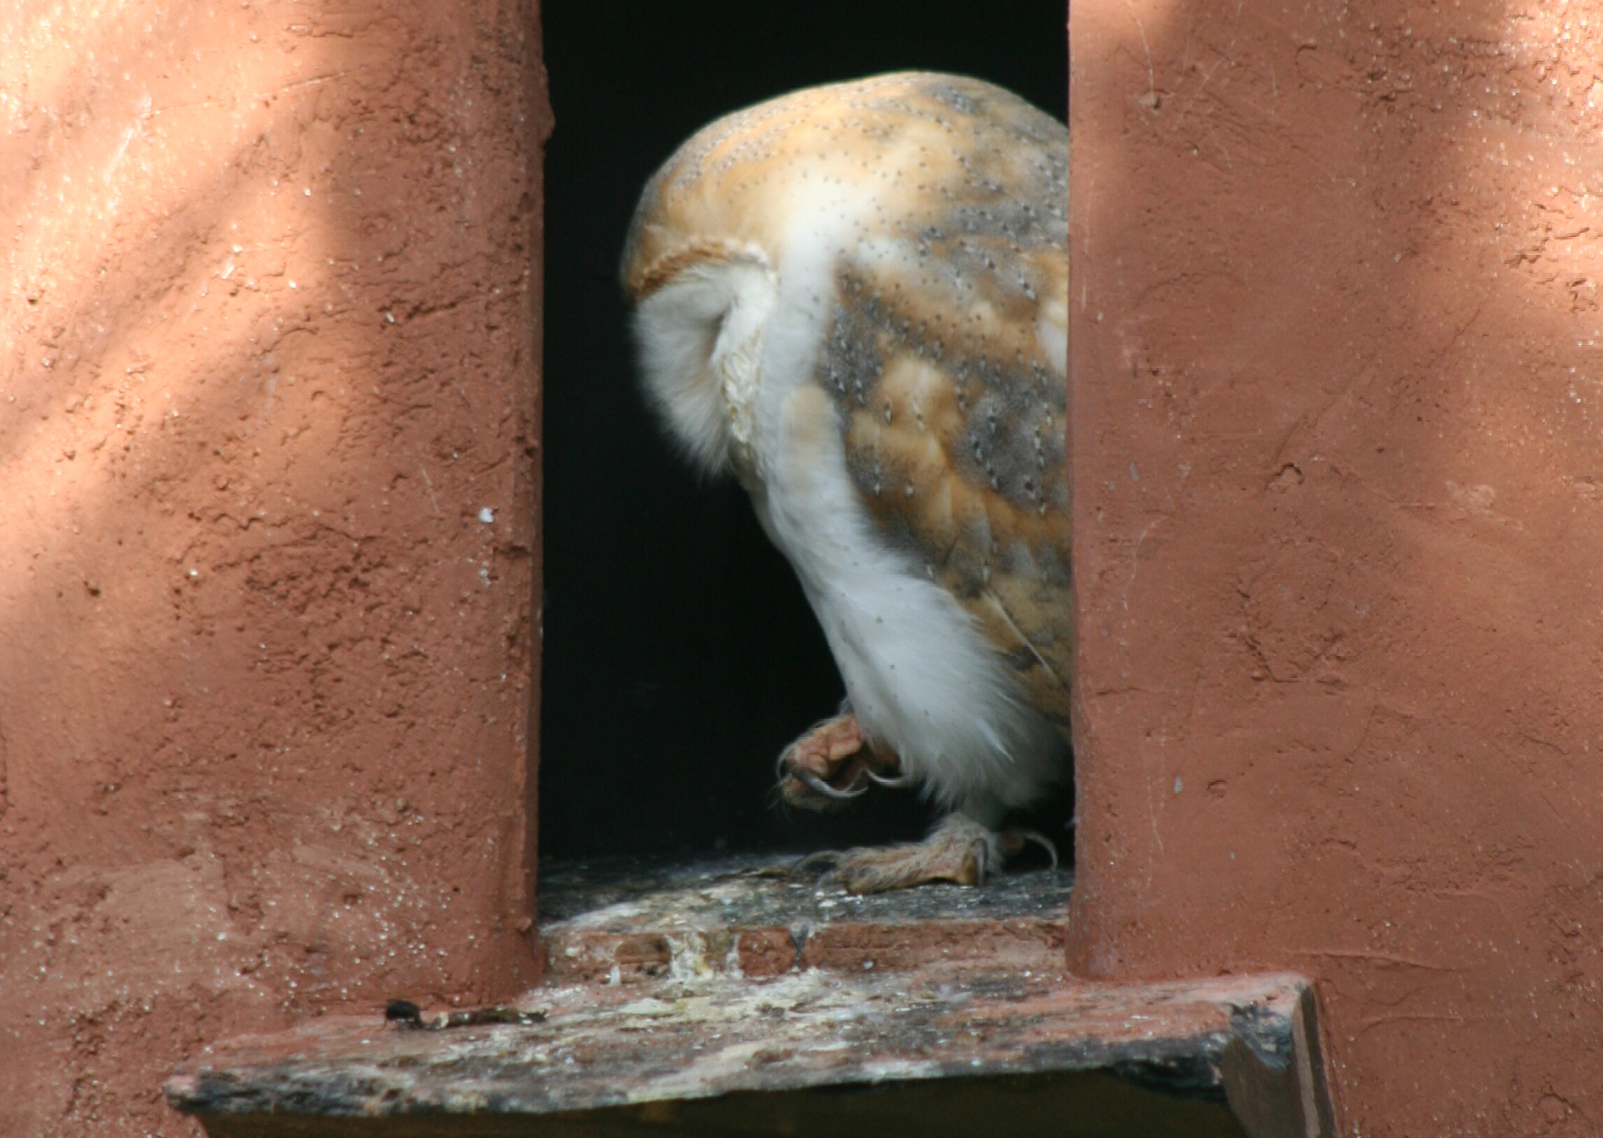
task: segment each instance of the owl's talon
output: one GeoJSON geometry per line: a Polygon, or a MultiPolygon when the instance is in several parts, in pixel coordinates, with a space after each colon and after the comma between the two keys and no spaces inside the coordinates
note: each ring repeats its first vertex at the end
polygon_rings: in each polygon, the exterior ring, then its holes
{"type": "Polygon", "coordinates": [[[870,770],[864,771],[868,778],[878,785],[890,788],[905,788],[915,784],[915,780],[909,775],[904,773],[891,777],[882,776],[870,770]]]}
{"type": "Polygon", "coordinates": [[[978,887],[1001,866],[1005,845],[997,833],[961,814],[953,814],[941,820],[922,842],[879,848],[860,848],[843,851],[822,851],[805,858],[795,866],[796,872],[822,864],[834,866],[821,880],[833,877],[847,892],[858,895],[891,891],[939,881],[978,887]]]}
{"type": "Polygon", "coordinates": [[[889,759],[864,737],[853,713],[845,711],[818,723],[784,749],[777,763],[780,795],[790,805],[819,810],[833,809],[860,796],[869,789],[870,781],[889,786],[908,785],[909,781],[897,773],[899,765],[893,755],[889,759]],[[879,769],[894,773],[880,776],[879,769]]]}
{"type": "Polygon", "coordinates": [[[846,789],[837,789],[811,773],[806,771],[792,772],[792,777],[816,793],[833,800],[848,800],[861,796],[869,788],[859,780],[846,789]]]}
{"type": "Polygon", "coordinates": [[[1057,851],[1052,841],[1034,831],[1013,828],[997,833],[959,812],[942,819],[922,842],[879,848],[861,848],[842,851],[821,851],[796,862],[792,872],[800,873],[824,864],[833,867],[820,880],[833,878],[851,894],[887,892],[934,881],[978,887],[1000,870],[1005,858],[1020,853],[1026,844],[1039,844],[1050,854],[1054,870],[1058,865],[1057,851]]]}
{"type": "Polygon", "coordinates": [[[1056,846],[1050,839],[1036,831],[1011,828],[1000,832],[1001,848],[1007,856],[1015,856],[1023,850],[1026,844],[1036,844],[1043,848],[1050,857],[1051,868],[1055,870],[1059,868],[1059,858],[1056,846]]]}
{"type": "Polygon", "coordinates": [[[822,865],[834,865],[844,855],[844,851],[825,850],[814,852],[798,860],[790,867],[792,874],[801,874],[814,869],[822,865]]]}

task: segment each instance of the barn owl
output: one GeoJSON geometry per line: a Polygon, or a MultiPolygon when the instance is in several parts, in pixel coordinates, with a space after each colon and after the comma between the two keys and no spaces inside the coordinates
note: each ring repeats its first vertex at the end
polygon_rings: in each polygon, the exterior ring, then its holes
{"type": "Polygon", "coordinates": [[[824,808],[879,783],[919,786],[947,812],[922,843],[832,854],[846,888],[865,893],[942,879],[977,885],[1028,835],[1000,829],[1008,810],[1028,806],[1065,773],[1073,633],[1065,440],[1067,275],[1067,128],[1002,88],[961,76],[906,72],[800,91],[719,119],[689,139],[648,182],[629,231],[622,269],[648,399],[692,463],[711,473],[733,472],[748,493],[764,531],[789,560],[822,627],[848,694],[839,714],[807,731],[780,756],[781,793],[794,805],[824,808]]]}

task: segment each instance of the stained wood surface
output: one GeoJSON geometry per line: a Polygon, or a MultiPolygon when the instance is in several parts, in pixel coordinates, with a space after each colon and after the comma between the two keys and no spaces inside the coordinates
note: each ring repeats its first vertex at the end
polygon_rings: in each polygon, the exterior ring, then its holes
{"type": "Polygon", "coordinates": [[[652,1101],[702,1098],[734,1092],[990,1075],[1102,1070],[1176,1093],[1224,1100],[1221,1064],[1232,1041],[1241,1040],[1263,1063],[1283,1069],[1292,1057],[1291,1013],[1302,986],[1294,977],[1256,977],[1191,984],[1108,986],[999,975],[956,978],[941,971],[850,975],[813,968],[761,982],[719,976],[646,985],[573,985],[533,992],[520,1006],[546,1010],[545,1023],[426,1032],[389,1026],[378,1016],[328,1016],[284,1035],[240,1039],[174,1075],[166,1087],[173,1105],[187,1111],[397,1114],[421,1111],[546,1113],[652,1101]]]}
{"type": "Polygon", "coordinates": [[[1118,985],[1082,983],[1062,974],[1061,922],[1070,880],[1050,871],[1019,875],[982,890],[923,888],[893,897],[854,900],[825,883],[774,875],[774,860],[728,859],[689,865],[618,863],[553,870],[542,883],[555,984],[528,992],[517,1006],[545,1012],[544,1022],[422,1031],[385,1022],[380,1014],[324,1017],[284,1034],[235,1040],[177,1071],[165,1088],[172,1105],[219,1125],[249,1117],[545,1116],[649,1104],[685,1103],[748,1093],[789,1093],[828,1088],[908,1086],[924,1082],[1100,1073],[1175,1095],[1223,1104],[1232,1070],[1249,1069],[1294,1087],[1296,1009],[1306,985],[1295,975],[1250,976],[1185,983],[1118,985]],[[999,961],[991,950],[1013,938],[1016,959],[999,961]]]}

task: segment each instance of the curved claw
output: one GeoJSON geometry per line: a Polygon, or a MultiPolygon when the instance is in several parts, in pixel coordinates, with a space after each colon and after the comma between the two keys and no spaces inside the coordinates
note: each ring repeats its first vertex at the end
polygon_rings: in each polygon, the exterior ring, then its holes
{"type": "Polygon", "coordinates": [[[1017,844],[1015,849],[1010,851],[1015,853],[1022,849],[1025,843],[1033,843],[1040,846],[1048,852],[1051,862],[1051,867],[1054,871],[1059,868],[1059,858],[1055,844],[1045,836],[1033,830],[1011,830],[1006,834],[1012,841],[1017,844]]]}
{"type": "Polygon", "coordinates": [[[842,851],[825,850],[817,851],[802,858],[789,867],[792,873],[803,873],[823,865],[833,865],[839,861],[843,855],[842,851]]]}
{"type": "Polygon", "coordinates": [[[911,775],[905,773],[892,777],[881,776],[869,770],[865,770],[867,777],[878,785],[891,788],[904,788],[914,785],[915,781],[911,775]]]}
{"type": "Polygon", "coordinates": [[[850,800],[867,792],[867,786],[860,783],[854,783],[853,786],[844,790],[835,788],[810,772],[804,771],[793,771],[791,776],[815,792],[827,798],[838,800],[850,800]]]}
{"type": "Polygon", "coordinates": [[[776,759],[775,776],[781,779],[787,773],[789,760],[802,744],[821,732],[836,725],[844,718],[853,714],[849,698],[842,701],[839,711],[836,716],[819,720],[784,748],[776,759]]]}

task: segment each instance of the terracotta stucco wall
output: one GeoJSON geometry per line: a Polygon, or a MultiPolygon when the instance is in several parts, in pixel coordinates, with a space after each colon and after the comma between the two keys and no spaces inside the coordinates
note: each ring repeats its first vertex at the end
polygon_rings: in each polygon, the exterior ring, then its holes
{"type": "Polygon", "coordinates": [[[1074,466],[1081,629],[1078,874],[1070,958],[1092,976],[1149,977],[1290,966],[1318,978],[1345,1135],[1595,1133],[1603,1123],[1603,884],[1603,323],[1596,280],[1603,271],[1603,11],[1582,3],[1169,0],[1076,0],[1072,12],[1074,466]]]}
{"type": "Polygon", "coordinates": [[[507,994],[534,979],[528,932],[533,817],[529,773],[536,584],[539,146],[547,125],[533,0],[412,6],[275,0],[222,4],[22,2],[0,11],[0,988],[0,1134],[198,1133],[161,1103],[158,1086],[174,1062],[216,1038],[285,1025],[332,1006],[375,1008],[388,996],[465,1001],[507,994]]]}

